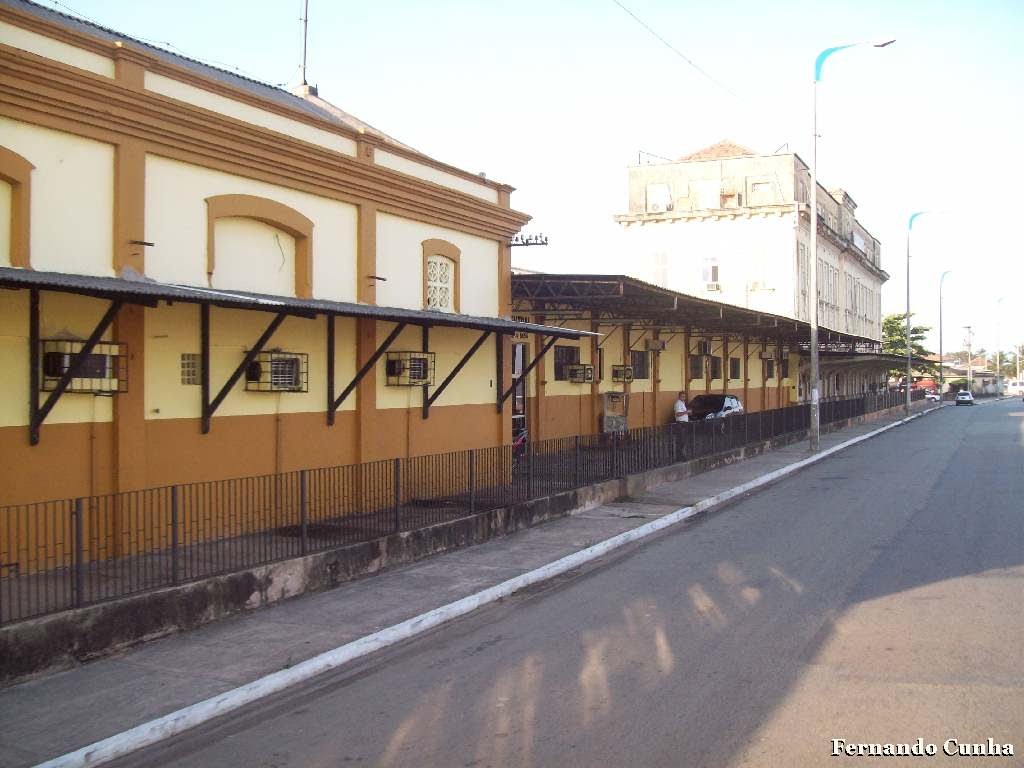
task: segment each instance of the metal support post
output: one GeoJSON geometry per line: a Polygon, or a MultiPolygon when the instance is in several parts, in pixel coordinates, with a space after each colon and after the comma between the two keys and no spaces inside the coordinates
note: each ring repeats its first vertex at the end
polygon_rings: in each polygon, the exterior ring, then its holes
{"type": "Polygon", "coordinates": [[[308,553],[308,479],[307,470],[304,469],[299,471],[299,503],[301,535],[301,554],[304,555],[308,553]]]}
{"type": "Polygon", "coordinates": [[[73,515],[74,519],[74,572],[73,603],[74,607],[81,607],[84,603],[83,587],[84,583],[83,540],[82,523],[84,498],[75,498],[73,515]]]}
{"type": "Polygon", "coordinates": [[[393,506],[394,530],[397,534],[401,529],[401,459],[395,458],[393,461],[393,477],[394,495],[393,506]]]}
{"type": "Polygon", "coordinates": [[[470,514],[475,513],[476,507],[476,477],[475,479],[476,469],[476,452],[473,450],[468,450],[468,464],[470,507],[470,514]]]}
{"type": "Polygon", "coordinates": [[[581,448],[580,443],[581,439],[580,435],[576,435],[574,439],[574,487],[578,488],[582,486],[581,477],[581,448]]]}
{"type": "Polygon", "coordinates": [[[180,579],[179,560],[179,490],[177,486],[170,487],[170,503],[171,511],[170,515],[171,535],[171,585],[177,585],[180,579]]]}

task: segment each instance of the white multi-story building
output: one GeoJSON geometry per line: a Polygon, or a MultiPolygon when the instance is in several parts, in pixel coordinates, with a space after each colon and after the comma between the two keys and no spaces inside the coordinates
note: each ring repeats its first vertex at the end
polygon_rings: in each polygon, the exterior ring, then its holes
{"type": "MultiPolygon", "coordinates": [[[[626,229],[631,275],[655,284],[692,295],[805,321],[809,320],[810,178],[808,166],[794,153],[763,155],[725,140],[673,162],[635,166],[629,169],[629,212],[615,218],[626,229]]],[[[843,190],[818,187],[818,317],[821,328],[874,341],[882,340],[880,290],[889,275],[881,268],[879,243],[855,218],[856,202],[843,190]]]]}

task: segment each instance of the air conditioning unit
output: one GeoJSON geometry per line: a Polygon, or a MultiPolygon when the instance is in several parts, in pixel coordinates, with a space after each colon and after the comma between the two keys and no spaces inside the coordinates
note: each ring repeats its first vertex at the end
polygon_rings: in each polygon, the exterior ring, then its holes
{"type": "Polygon", "coordinates": [[[259,352],[245,370],[245,390],[260,392],[308,392],[308,354],[276,351],[259,352]]]}
{"type": "Polygon", "coordinates": [[[759,356],[761,360],[775,360],[775,355],[774,351],[762,351],[759,356]]]}
{"type": "Polygon", "coordinates": [[[716,292],[721,291],[721,286],[719,282],[707,282],[706,285],[706,291],[714,291],[716,292]]]}
{"type": "Polygon", "coordinates": [[[594,380],[594,365],[572,364],[566,367],[568,380],[573,383],[592,383],[594,380]]]}
{"type": "MultiPolygon", "coordinates": [[[[110,394],[127,391],[127,353],[124,345],[112,342],[98,342],[91,353],[82,357],[76,376],[69,381],[65,391],[75,393],[110,394]]],[[[40,341],[42,367],[40,385],[41,391],[54,391],[63,376],[81,356],[81,351],[85,345],[83,341],[58,339],[44,339],[40,341]]]]}
{"type": "Polygon", "coordinates": [[[697,352],[696,354],[704,356],[711,356],[711,343],[708,341],[699,341],[697,344],[697,352]]]}
{"type": "Polygon", "coordinates": [[[385,366],[386,382],[387,386],[428,386],[434,384],[435,362],[435,352],[388,352],[385,366]]]}
{"type": "Polygon", "coordinates": [[[626,383],[633,381],[633,367],[628,365],[612,365],[612,381],[626,383]]]}
{"type": "Polygon", "coordinates": [[[665,351],[667,343],[665,339],[648,339],[645,343],[645,349],[648,351],[665,351]]]}

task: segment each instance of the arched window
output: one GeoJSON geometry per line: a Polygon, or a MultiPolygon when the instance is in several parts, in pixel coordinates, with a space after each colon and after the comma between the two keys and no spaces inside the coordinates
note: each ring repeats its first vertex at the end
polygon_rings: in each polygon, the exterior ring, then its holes
{"type": "Polygon", "coordinates": [[[0,182],[9,185],[9,192],[3,196],[8,199],[9,213],[9,227],[8,231],[10,262],[11,267],[31,269],[30,250],[30,176],[34,166],[23,157],[6,148],[0,147],[0,182]]]}
{"type": "Polygon", "coordinates": [[[294,239],[294,245],[278,243],[283,261],[287,250],[289,257],[294,258],[294,296],[301,298],[312,298],[312,261],[311,246],[313,222],[293,209],[270,199],[247,195],[233,194],[206,198],[208,219],[207,246],[207,274],[212,279],[216,263],[215,248],[215,233],[217,220],[251,219],[266,225],[270,228],[280,230],[294,239]]]}
{"type": "Polygon", "coordinates": [[[458,248],[447,241],[433,239],[423,241],[423,305],[425,309],[448,312],[459,312],[460,260],[460,252],[458,248]]]}
{"type": "Polygon", "coordinates": [[[450,312],[454,311],[454,288],[455,262],[444,256],[434,254],[427,257],[427,297],[426,308],[450,312]]]}

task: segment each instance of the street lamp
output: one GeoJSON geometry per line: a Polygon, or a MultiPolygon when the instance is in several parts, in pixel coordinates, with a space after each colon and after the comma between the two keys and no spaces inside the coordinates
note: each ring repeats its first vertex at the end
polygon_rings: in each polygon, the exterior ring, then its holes
{"type": "Polygon", "coordinates": [[[1004,296],[997,299],[995,311],[996,315],[996,336],[997,356],[996,379],[996,393],[997,397],[1002,395],[1002,381],[1001,358],[1000,329],[1000,322],[999,305],[1008,297],[1004,296]]]}
{"type": "Polygon", "coordinates": [[[911,253],[910,244],[912,228],[916,218],[928,212],[920,211],[911,214],[908,223],[906,251],[906,340],[907,352],[905,394],[905,412],[909,416],[911,404],[912,358],[912,354],[910,338],[911,334],[910,285],[910,261],[911,253]]]}
{"type": "Polygon", "coordinates": [[[813,84],[813,109],[812,158],[810,170],[811,199],[810,204],[810,246],[809,263],[810,282],[809,289],[811,304],[810,320],[811,396],[809,428],[810,450],[816,452],[820,445],[819,389],[820,372],[819,363],[818,334],[817,257],[817,179],[816,175],[818,130],[817,123],[817,87],[820,80],[825,61],[833,54],[849,48],[865,45],[880,48],[893,44],[894,39],[879,43],[868,43],[862,42],[826,48],[817,55],[815,62],[815,72],[813,84]]]}
{"type": "Polygon", "coordinates": [[[951,274],[952,270],[948,270],[943,272],[940,278],[939,299],[939,362],[940,384],[939,389],[940,405],[944,389],[944,368],[943,345],[943,322],[942,318],[943,296],[943,284],[946,277],[951,274]]]}

